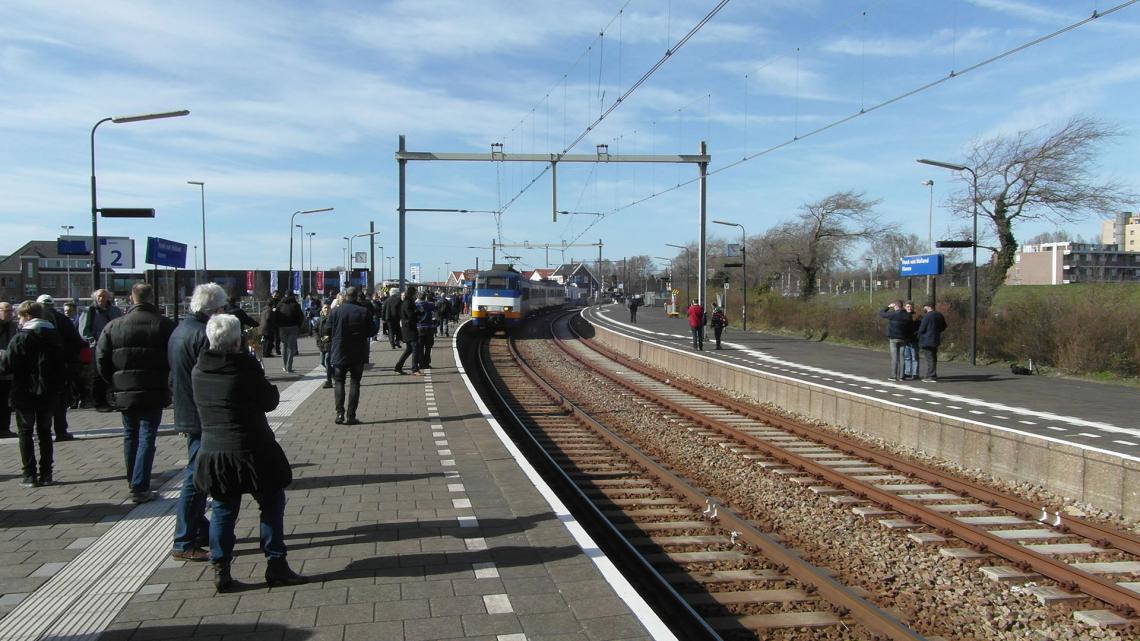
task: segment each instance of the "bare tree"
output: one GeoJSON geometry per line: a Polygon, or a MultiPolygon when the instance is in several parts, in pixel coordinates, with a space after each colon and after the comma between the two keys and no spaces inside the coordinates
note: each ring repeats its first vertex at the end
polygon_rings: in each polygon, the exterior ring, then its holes
{"type": "Polygon", "coordinates": [[[887,266],[893,265],[897,266],[901,264],[901,259],[905,256],[922,254],[926,252],[927,244],[915,234],[906,234],[894,232],[886,232],[873,238],[863,258],[872,258],[876,264],[887,266]]]}
{"type": "Polygon", "coordinates": [[[866,199],[863,193],[846,191],[832,194],[816,202],[803,205],[796,219],[780,225],[764,236],[767,244],[765,251],[798,274],[801,298],[809,298],[817,294],[817,280],[842,261],[846,251],[851,245],[859,241],[894,232],[895,226],[883,224],[874,217],[873,210],[879,201],[866,199]]]}
{"type": "Polygon", "coordinates": [[[1058,130],[1042,137],[1039,130],[1022,131],[1010,136],[999,136],[974,143],[967,163],[977,173],[977,186],[951,201],[954,211],[961,216],[971,216],[975,200],[980,216],[989,220],[997,245],[984,247],[994,252],[994,258],[984,280],[979,278],[982,303],[987,304],[1004,281],[1018,248],[1014,228],[1017,222],[1040,219],[1059,225],[1086,220],[1090,214],[1114,211],[1137,197],[1122,184],[1114,180],[1095,181],[1091,174],[1098,145],[1120,134],[1116,129],[1091,118],[1075,117],[1058,130]]]}

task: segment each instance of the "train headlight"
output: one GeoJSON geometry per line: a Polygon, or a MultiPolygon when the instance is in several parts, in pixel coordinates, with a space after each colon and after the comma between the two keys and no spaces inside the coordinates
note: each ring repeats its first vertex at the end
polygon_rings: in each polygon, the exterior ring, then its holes
{"type": "Polygon", "coordinates": [[[484,305],[480,305],[477,307],[478,311],[486,312],[487,311],[487,307],[484,305]]]}
{"type": "Polygon", "coordinates": [[[503,306],[501,311],[508,312],[512,311],[513,307],[511,306],[503,306]]]}

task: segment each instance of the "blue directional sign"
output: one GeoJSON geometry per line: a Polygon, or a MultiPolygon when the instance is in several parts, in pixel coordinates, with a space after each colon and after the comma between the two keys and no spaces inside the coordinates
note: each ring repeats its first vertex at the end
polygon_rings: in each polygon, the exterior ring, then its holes
{"type": "Polygon", "coordinates": [[[60,236],[57,240],[57,252],[61,255],[91,255],[91,237],[65,236],[60,236]]]}
{"type": "Polygon", "coordinates": [[[146,263],[185,269],[187,253],[187,245],[173,241],[154,237],[147,237],[146,263]]]}
{"type": "Polygon", "coordinates": [[[930,255],[924,255],[906,256],[901,259],[899,271],[901,276],[932,276],[942,274],[944,269],[944,256],[941,254],[932,254],[930,255]]]}

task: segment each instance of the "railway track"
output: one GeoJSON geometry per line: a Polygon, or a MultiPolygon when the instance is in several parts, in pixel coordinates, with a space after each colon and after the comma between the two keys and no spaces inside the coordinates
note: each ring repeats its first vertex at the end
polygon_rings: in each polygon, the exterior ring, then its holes
{"type": "Polygon", "coordinates": [[[980,569],[993,580],[1015,582],[1051,580],[1053,585],[1034,585],[1025,590],[1044,604],[1082,601],[1091,597],[1104,603],[1106,608],[1075,611],[1077,620],[1096,625],[1126,625],[1140,613],[1140,540],[1136,536],[1056,512],[920,464],[874,450],[858,442],[783,417],[674,378],[605,349],[588,340],[566,340],[555,332],[555,341],[567,358],[705,431],[705,437],[756,458],[756,464],[786,476],[867,519],[876,519],[885,529],[902,531],[918,545],[940,545],[940,555],[957,559],[999,559],[1004,561],[980,569]]]}
{"type": "Polygon", "coordinates": [[[657,602],[676,620],[680,610],[691,626],[684,639],[698,633],[709,638],[813,638],[822,632],[823,638],[915,640],[924,639],[889,612],[868,601],[863,590],[842,585],[828,569],[816,567],[780,543],[780,537],[760,530],[754,523],[728,509],[721,500],[672,472],[562,395],[519,355],[510,339],[491,336],[480,349],[480,368],[502,411],[512,417],[548,461],[548,472],[561,475],[561,486],[572,488],[579,494],[575,504],[593,506],[595,517],[613,534],[611,543],[634,555],[627,563],[638,566],[650,578],[642,580],[673,599],[657,602]]]}

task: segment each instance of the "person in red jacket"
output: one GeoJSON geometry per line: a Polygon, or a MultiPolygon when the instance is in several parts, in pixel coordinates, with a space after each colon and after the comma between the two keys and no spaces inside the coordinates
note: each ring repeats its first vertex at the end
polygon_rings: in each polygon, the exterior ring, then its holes
{"type": "Polygon", "coordinates": [[[705,322],[705,315],[704,310],[697,299],[694,299],[687,310],[688,318],[693,340],[693,348],[696,350],[703,350],[703,329],[705,322]]]}

